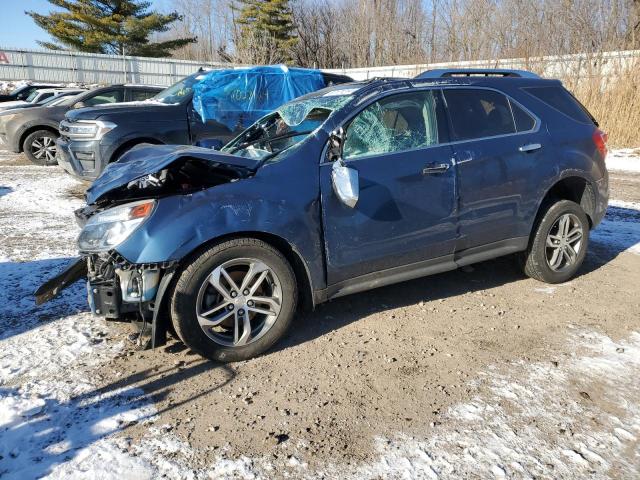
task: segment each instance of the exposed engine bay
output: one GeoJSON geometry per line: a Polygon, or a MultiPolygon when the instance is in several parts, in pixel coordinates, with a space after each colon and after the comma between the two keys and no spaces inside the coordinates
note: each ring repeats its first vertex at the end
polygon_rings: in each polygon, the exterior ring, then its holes
{"type": "Polygon", "coordinates": [[[108,192],[99,199],[98,204],[103,205],[115,202],[120,203],[127,201],[145,198],[158,198],[171,195],[192,193],[196,191],[231,182],[250,176],[253,172],[243,167],[237,167],[213,162],[195,157],[182,157],[156,173],[148,174],[133,180],[128,183],[108,192]]]}

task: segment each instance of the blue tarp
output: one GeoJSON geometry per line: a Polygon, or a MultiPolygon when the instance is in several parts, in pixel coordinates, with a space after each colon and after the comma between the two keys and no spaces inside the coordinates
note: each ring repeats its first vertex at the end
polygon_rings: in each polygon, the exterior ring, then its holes
{"type": "Polygon", "coordinates": [[[320,70],[293,68],[277,65],[235,69],[214,70],[208,73],[194,86],[193,103],[203,122],[210,120],[224,125],[232,131],[249,126],[263,116],[275,110],[283,104],[302,95],[322,88],[326,85],[320,70]]]}

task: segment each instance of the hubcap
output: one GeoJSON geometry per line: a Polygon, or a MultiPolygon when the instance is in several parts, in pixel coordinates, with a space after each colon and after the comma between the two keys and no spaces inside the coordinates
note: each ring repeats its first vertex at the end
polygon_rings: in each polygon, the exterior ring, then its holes
{"type": "Polygon", "coordinates": [[[52,162],[55,158],[56,152],[56,145],[54,139],[50,137],[38,137],[32,142],[31,147],[31,151],[35,158],[40,159],[44,159],[48,162],[52,162]]]}
{"type": "Polygon", "coordinates": [[[196,313],[199,324],[206,335],[215,342],[221,345],[234,347],[246,345],[258,340],[273,326],[280,312],[282,295],[281,284],[276,274],[265,264],[259,260],[248,258],[241,258],[228,261],[215,268],[200,287],[197,299],[196,313]]]}
{"type": "Polygon", "coordinates": [[[548,265],[553,271],[560,272],[564,271],[571,267],[576,263],[583,244],[583,227],[576,215],[568,213],[560,216],[552,226],[547,236],[546,243],[546,257],[548,265]]]}

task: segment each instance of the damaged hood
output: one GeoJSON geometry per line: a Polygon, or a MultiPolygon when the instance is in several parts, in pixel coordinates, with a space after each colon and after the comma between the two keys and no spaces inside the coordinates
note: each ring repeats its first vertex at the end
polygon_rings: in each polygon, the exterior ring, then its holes
{"type": "Polygon", "coordinates": [[[102,174],[93,183],[86,193],[86,199],[88,206],[100,201],[105,195],[114,190],[124,187],[131,182],[146,176],[156,174],[180,159],[189,158],[209,163],[214,167],[235,172],[242,175],[255,171],[259,164],[257,160],[232,155],[200,147],[167,145],[135,148],[124,155],[116,162],[109,164],[102,174]]]}

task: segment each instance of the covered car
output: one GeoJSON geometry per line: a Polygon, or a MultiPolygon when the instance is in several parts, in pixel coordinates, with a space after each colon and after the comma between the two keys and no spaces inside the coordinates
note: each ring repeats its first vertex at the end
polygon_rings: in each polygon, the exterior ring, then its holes
{"type": "Polygon", "coordinates": [[[261,117],[292,99],[331,85],[352,81],[349,77],[313,70],[276,65],[258,67],[222,69],[198,72],[177,82],[146,102],[133,102],[69,111],[61,125],[61,137],[57,142],[58,162],[68,173],[86,180],[94,180],[110,164],[116,161],[133,148],[141,144],[170,145],[203,145],[219,148],[261,117]]]}

